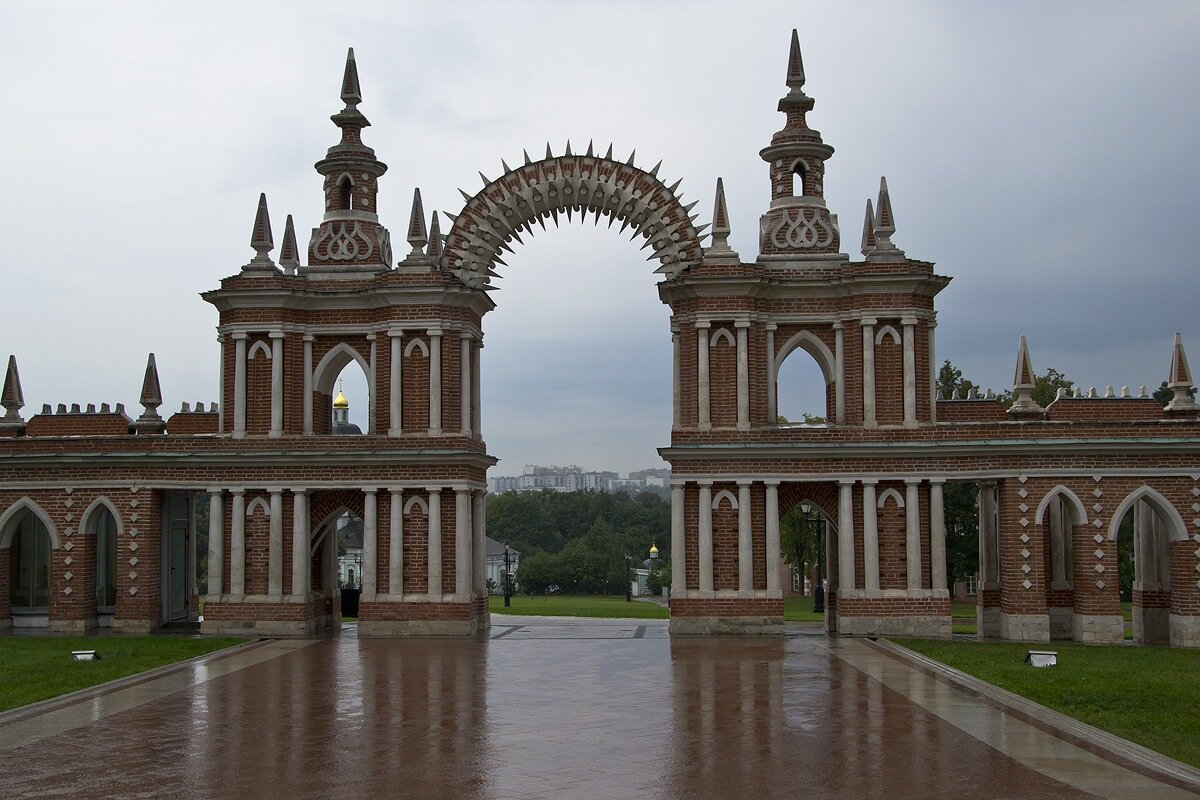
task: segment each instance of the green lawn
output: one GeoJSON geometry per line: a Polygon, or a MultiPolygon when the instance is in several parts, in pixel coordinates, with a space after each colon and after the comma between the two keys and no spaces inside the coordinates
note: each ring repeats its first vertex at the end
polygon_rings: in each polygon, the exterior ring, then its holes
{"type": "Polygon", "coordinates": [[[206,653],[246,641],[239,638],[156,636],[62,637],[51,636],[38,637],[0,636],[0,712],[206,653]],[[95,649],[101,657],[97,662],[74,662],[70,656],[71,650],[95,649]]]}
{"type": "Polygon", "coordinates": [[[1200,651],[1170,648],[1081,645],[1056,642],[1033,647],[1058,651],[1058,666],[1051,668],[1035,669],[1023,663],[1029,643],[948,641],[917,639],[895,639],[897,643],[1050,708],[1200,768],[1200,688],[1200,651]]]}
{"type": "Polygon", "coordinates": [[[490,609],[492,613],[519,615],[654,619],[668,619],[668,609],[655,603],[635,600],[629,603],[623,597],[609,596],[581,596],[563,595],[541,596],[513,595],[511,599],[511,608],[504,608],[502,596],[490,596],[490,609]]]}
{"type": "Polygon", "coordinates": [[[784,599],[784,620],[786,621],[824,622],[824,613],[813,613],[813,597],[789,596],[784,599]]]}

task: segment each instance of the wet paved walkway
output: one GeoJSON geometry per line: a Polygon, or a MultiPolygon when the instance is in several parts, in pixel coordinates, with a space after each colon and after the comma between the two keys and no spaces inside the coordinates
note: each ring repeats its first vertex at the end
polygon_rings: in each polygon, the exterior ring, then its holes
{"type": "Polygon", "coordinates": [[[661,621],[497,617],[488,642],[338,638],[265,642],[65,702],[0,716],[0,797],[165,797],[632,798],[815,797],[960,798],[1193,797],[1197,796],[1111,763],[892,657],[866,641],[797,634],[783,638],[670,640],[661,621]]]}

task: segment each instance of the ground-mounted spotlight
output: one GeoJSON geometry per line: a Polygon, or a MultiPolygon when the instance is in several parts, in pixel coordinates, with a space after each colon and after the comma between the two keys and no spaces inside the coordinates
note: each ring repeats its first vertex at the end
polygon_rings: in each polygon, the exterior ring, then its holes
{"type": "Polygon", "coordinates": [[[73,660],[78,662],[83,661],[91,661],[100,660],[100,656],[96,650],[78,650],[70,652],[73,660]]]}
{"type": "Polygon", "coordinates": [[[1034,667],[1049,667],[1057,665],[1057,651],[1044,651],[1030,650],[1027,654],[1024,662],[1034,667]]]}

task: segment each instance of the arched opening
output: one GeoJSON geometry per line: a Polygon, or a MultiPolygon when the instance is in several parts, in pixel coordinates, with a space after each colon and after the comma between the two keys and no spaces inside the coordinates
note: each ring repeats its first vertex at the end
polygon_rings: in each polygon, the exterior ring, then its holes
{"type": "Polygon", "coordinates": [[[25,511],[13,529],[10,547],[10,597],[14,625],[44,627],[47,623],[51,578],[51,537],[45,525],[37,515],[30,511],[25,511]]]}
{"type": "Polygon", "coordinates": [[[362,587],[364,527],[360,514],[344,505],[325,515],[316,527],[312,547],[312,589],[315,594],[325,598],[329,625],[336,628],[341,621],[357,622],[362,587]]]}
{"type": "Polygon", "coordinates": [[[836,521],[838,486],[832,483],[796,483],[780,485],[779,492],[781,567],[784,572],[781,582],[785,598],[785,618],[794,621],[823,622],[826,630],[836,631],[836,595],[838,584],[837,538],[838,534],[836,521]]]}
{"type": "Polygon", "coordinates": [[[338,210],[353,210],[353,184],[349,175],[342,175],[338,181],[337,187],[338,191],[338,210]]]}
{"type": "Polygon", "coordinates": [[[797,161],[793,167],[792,180],[792,196],[797,197],[805,196],[807,187],[806,180],[807,176],[803,161],[797,161]]]}
{"type": "Polygon", "coordinates": [[[1170,541],[1186,538],[1186,529],[1179,513],[1162,495],[1146,485],[1126,497],[1118,507],[1109,526],[1109,538],[1117,543],[1117,575],[1123,611],[1129,625],[1127,636],[1139,642],[1152,643],[1168,643],[1170,639],[1170,610],[1171,596],[1170,541]]]}
{"type": "Polygon", "coordinates": [[[817,425],[830,424],[836,421],[834,385],[831,379],[833,373],[833,356],[826,344],[809,331],[800,331],[787,340],[778,354],[775,381],[775,415],[777,424],[796,424],[817,425]]]}
{"type": "Polygon", "coordinates": [[[117,591],[117,546],[118,526],[116,518],[107,504],[100,503],[88,518],[87,532],[93,537],[96,557],[96,611],[99,623],[102,627],[110,627],[115,610],[117,591]]]}
{"type": "MultiPolygon", "coordinates": [[[[358,427],[358,433],[374,433],[374,394],[368,361],[359,350],[347,343],[342,342],[333,346],[323,355],[314,368],[313,381],[313,408],[312,431],[318,435],[329,435],[334,433],[334,402],[340,390],[348,403],[344,416],[346,423],[358,427]]],[[[341,433],[354,433],[350,428],[343,428],[341,433]]]]}
{"type": "Polygon", "coordinates": [[[1049,617],[1051,639],[1069,639],[1074,637],[1076,608],[1074,555],[1076,530],[1078,526],[1086,526],[1088,522],[1086,511],[1077,495],[1064,485],[1058,485],[1046,494],[1036,510],[1035,521],[1042,528],[1042,560],[1046,576],[1045,599],[1049,617]]]}

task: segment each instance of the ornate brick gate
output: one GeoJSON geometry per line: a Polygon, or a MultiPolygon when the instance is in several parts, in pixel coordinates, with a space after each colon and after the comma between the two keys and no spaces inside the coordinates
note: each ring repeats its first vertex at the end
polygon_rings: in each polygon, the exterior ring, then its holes
{"type": "Polygon", "coordinates": [[[428,224],[418,191],[405,237],[411,251],[395,264],[389,233],[377,217],[377,181],[388,169],[361,140],[366,125],[353,52],[347,62],[336,123],[342,137],[315,166],[324,179],[325,213],[302,262],[290,215],[276,262],[266,199],[261,197],[252,235],[253,259],[204,298],[219,311],[220,404],[188,406],[164,421],[154,357],[148,363],[140,417],[130,418],[121,406],[45,408],[26,422],[15,360],[10,359],[0,436],[0,623],[82,631],[100,624],[137,631],[198,618],[197,538],[207,536],[203,630],[309,634],[337,624],[335,520],[351,512],[364,522],[360,632],[365,635],[469,635],[488,625],[484,568],[484,486],[490,464],[479,424],[479,366],[490,283],[504,251],[560,215],[593,214],[640,233],[658,264],[660,297],[672,310],[674,414],[670,445],[659,450],[672,467],[672,632],[782,632],[779,517],[804,501],[829,520],[829,629],[847,634],[951,633],[941,494],[946,481],[970,480],[980,485],[980,625],[985,634],[1017,639],[1122,640],[1115,544],[1121,519],[1134,512],[1137,573],[1134,589],[1135,638],[1200,647],[1200,418],[1181,341],[1176,337],[1169,380],[1176,396],[1165,408],[1143,392],[1061,396],[1045,409],[1034,404],[1032,360],[1021,339],[1011,409],[994,398],[940,398],[936,392],[935,297],[951,280],[898,248],[886,181],[866,208],[859,262],[844,253],[838,221],[825,205],[822,179],[833,150],[806,121],[811,109],[797,37],[793,33],[780,109],[787,121],[760,153],[770,172],[770,203],[760,220],[759,257],[747,263],[728,245],[729,220],[719,180],[710,232],[656,173],[593,151],[523,159],[467,201],[443,237],[436,212],[428,224]],[[826,382],[826,424],[779,424],[776,379],[781,363],[798,349],[817,361],[826,382]],[[335,378],[352,361],[368,376],[369,423],[363,436],[339,436],[330,423],[335,378]]]}

